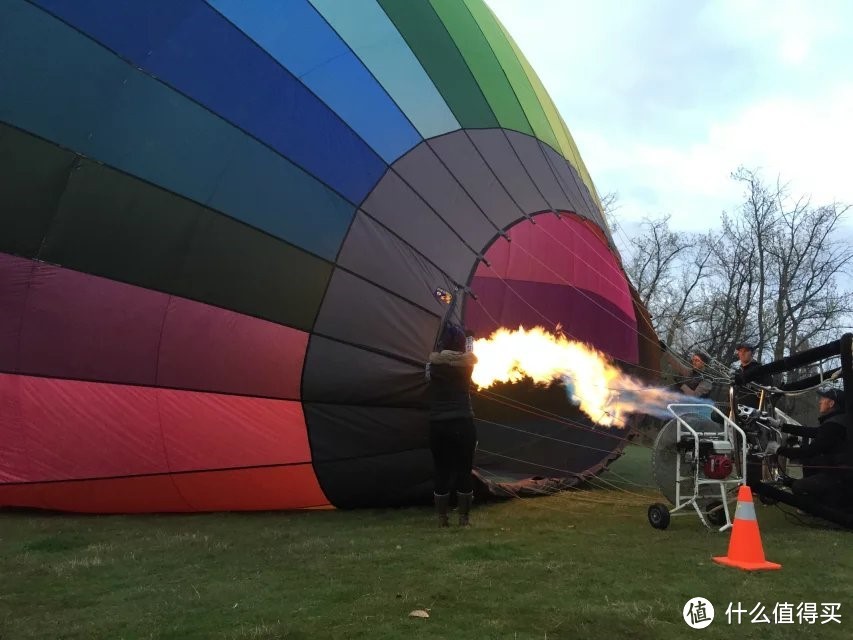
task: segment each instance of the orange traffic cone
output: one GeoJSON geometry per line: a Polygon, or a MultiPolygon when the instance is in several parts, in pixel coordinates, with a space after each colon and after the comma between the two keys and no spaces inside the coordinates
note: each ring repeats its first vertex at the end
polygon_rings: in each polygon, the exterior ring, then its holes
{"type": "Polygon", "coordinates": [[[742,485],[739,490],[737,507],[733,524],[728,553],[726,557],[713,557],[714,561],[720,564],[731,566],[747,570],[762,570],[781,569],[781,564],[766,561],[762,544],[751,491],[748,486],[742,485]]]}

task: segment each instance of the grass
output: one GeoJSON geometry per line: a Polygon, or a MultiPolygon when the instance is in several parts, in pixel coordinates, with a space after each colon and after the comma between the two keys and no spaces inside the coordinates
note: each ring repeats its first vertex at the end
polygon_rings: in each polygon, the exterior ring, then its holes
{"type": "Polygon", "coordinates": [[[767,558],[784,564],[779,572],[748,573],[715,565],[710,556],[725,554],[729,535],[707,532],[695,517],[675,518],[668,531],[653,530],[646,521],[646,505],[658,499],[652,491],[630,483],[649,484],[647,451],[634,446],[604,478],[632,491],[603,490],[475,506],[472,529],[438,530],[428,509],[154,516],[73,516],[25,513],[0,513],[0,636],[1,640],[71,638],[291,639],[316,638],[605,638],[683,638],[692,633],[709,638],[798,638],[805,632],[816,638],[849,638],[853,627],[853,547],[848,533],[804,526],[773,507],[756,506],[767,558]],[[760,601],[770,611],[776,602],[841,602],[841,625],[790,625],[726,624],[726,604],[739,601],[750,610],[760,601]],[[715,623],[702,631],[693,631],[682,622],[681,609],[689,598],[702,595],[717,607],[715,623]],[[409,618],[415,609],[429,610],[430,619],[409,618]]]}

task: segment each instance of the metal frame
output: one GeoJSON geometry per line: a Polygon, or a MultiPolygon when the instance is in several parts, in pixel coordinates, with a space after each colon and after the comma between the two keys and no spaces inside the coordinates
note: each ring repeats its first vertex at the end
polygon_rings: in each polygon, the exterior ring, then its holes
{"type": "Polygon", "coordinates": [[[680,443],[683,435],[690,434],[693,438],[695,466],[692,476],[688,475],[683,476],[681,472],[681,453],[676,457],[676,475],[675,508],[669,511],[671,516],[687,515],[688,511],[680,511],[692,505],[700,519],[707,528],[714,529],[699,506],[698,501],[700,497],[707,500],[708,496],[700,496],[700,486],[717,485],[720,491],[720,499],[726,518],[726,524],[718,529],[721,533],[732,527],[732,519],[728,504],[728,492],[746,483],[747,455],[747,444],[746,433],[724,414],[712,405],[702,404],[667,404],[667,410],[677,419],[676,443],[680,443]],[[700,435],[709,440],[719,440],[724,439],[732,445],[734,451],[737,447],[737,434],[740,435],[741,472],[737,474],[737,468],[733,468],[733,475],[726,479],[718,480],[701,477],[700,473],[699,456],[700,435]],[[673,409],[677,407],[709,407],[723,419],[723,432],[697,432],[673,409]],[[687,497],[681,496],[681,483],[693,479],[693,496],[687,497]]]}

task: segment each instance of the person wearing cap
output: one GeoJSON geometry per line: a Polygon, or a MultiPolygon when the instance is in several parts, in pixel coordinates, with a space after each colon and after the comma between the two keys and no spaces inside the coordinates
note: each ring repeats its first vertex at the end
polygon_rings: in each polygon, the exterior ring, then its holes
{"type": "MultiPolygon", "coordinates": [[[[742,375],[762,365],[753,358],[754,346],[747,342],[741,341],[735,346],[739,362],[738,373],[742,375]]],[[[747,386],[738,385],[736,388],[736,404],[743,405],[755,409],[759,408],[761,397],[760,392],[747,386]]],[[[764,375],[752,381],[760,385],[767,386],[772,385],[772,378],[768,375],[764,375]]]]}
{"type": "Polygon", "coordinates": [[[822,498],[842,490],[845,476],[844,470],[840,468],[847,435],[848,417],[845,410],[845,403],[843,391],[833,388],[818,390],[819,427],[807,427],[795,425],[783,425],[782,430],[789,434],[811,439],[809,443],[799,446],[780,446],[776,443],[768,444],[768,452],[803,462],[804,478],[791,482],[791,488],[794,494],[822,498]]]}
{"type": "Polygon", "coordinates": [[[469,525],[469,513],[473,498],[472,466],[476,442],[476,431],[470,395],[471,379],[477,359],[474,353],[466,350],[466,334],[459,326],[448,324],[443,327],[437,350],[430,354],[427,369],[430,403],[430,444],[434,465],[434,501],[440,527],[448,527],[448,512],[451,490],[456,490],[459,526],[469,525]]]}
{"type": "Polygon", "coordinates": [[[677,375],[681,376],[683,380],[678,389],[686,395],[702,398],[706,398],[710,396],[713,387],[711,381],[706,378],[706,366],[710,360],[710,355],[698,348],[691,356],[692,367],[686,366],[676,359],[661,340],[661,346],[665,358],[677,375]]]}

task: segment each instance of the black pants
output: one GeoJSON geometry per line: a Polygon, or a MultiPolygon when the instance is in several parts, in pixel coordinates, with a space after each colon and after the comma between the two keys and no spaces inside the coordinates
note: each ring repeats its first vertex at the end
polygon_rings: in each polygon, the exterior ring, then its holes
{"type": "Polygon", "coordinates": [[[791,486],[792,492],[796,495],[806,495],[817,498],[827,497],[840,492],[842,486],[838,478],[831,474],[824,472],[812,472],[799,480],[795,480],[791,486]]]}
{"type": "Polygon", "coordinates": [[[446,494],[452,489],[464,494],[472,491],[473,483],[471,474],[473,463],[473,457],[476,446],[476,429],[472,418],[460,418],[447,420],[430,422],[430,446],[434,463],[434,490],[436,494],[446,494]]]}

